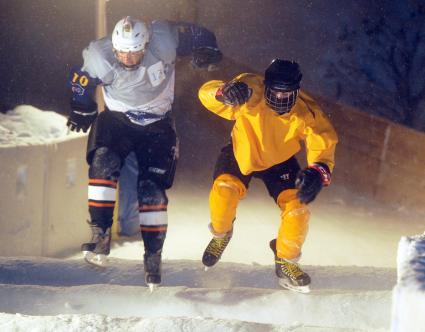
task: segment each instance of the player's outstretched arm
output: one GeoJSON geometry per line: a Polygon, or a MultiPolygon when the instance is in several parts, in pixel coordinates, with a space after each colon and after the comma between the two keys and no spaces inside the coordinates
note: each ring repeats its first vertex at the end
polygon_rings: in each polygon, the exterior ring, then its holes
{"type": "Polygon", "coordinates": [[[173,24],[178,34],[178,41],[177,55],[182,56],[192,56],[191,64],[197,68],[210,70],[211,68],[215,66],[222,60],[223,56],[218,47],[216,37],[214,33],[204,27],[194,24],[181,22],[173,24]]]}

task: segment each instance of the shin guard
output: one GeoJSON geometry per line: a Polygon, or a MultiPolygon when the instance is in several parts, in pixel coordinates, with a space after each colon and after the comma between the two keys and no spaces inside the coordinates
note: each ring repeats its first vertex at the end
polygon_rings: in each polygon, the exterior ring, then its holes
{"type": "Polygon", "coordinates": [[[115,207],[117,183],[121,165],[121,161],[120,157],[109,149],[104,147],[98,149],[94,154],[92,162],[89,168],[88,202],[91,219],[91,224],[101,227],[104,231],[112,225],[114,207],[115,207]]]}
{"type": "Polygon", "coordinates": [[[138,192],[139,198],[139,218],[141,233],[144,243],[145,253],[161,253],[163,245],[165,240],[168,224],[167,208],[168,200],[164,189],[151,180],[142,180],[139,184],[139,188],[138,192]]]}
{"type": "Polygon", "coordinates": [[[296,196],[297,190],[293,189],[282,191],[278,197],[277,202],[282,211],[281,216],[281,223],[278,234],[276,244],[276,253],[277,257],[292,260],[297,259],[301,254],[301,250],[307,234],[308,232],[308,225],[310,213],[306,204],[301,203],[296,196]]]}

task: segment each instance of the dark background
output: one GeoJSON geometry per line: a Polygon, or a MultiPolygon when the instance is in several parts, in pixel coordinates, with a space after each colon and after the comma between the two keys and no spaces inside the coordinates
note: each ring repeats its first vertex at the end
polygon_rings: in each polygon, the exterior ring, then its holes
{"type": "Polygon", "coordinates": [[[94,18],[94,5],[87,5],[87,1],[10,1],[0,0],[0,20],[1,24],[0,35],[0,52],[1,56],[0,73],[0,96],[1,110],[5,111],[21,104],[29,104],[45,110],[52,110],[64,114],[68,112],[67,71],[70,65],[78,63],[81,56],[81,51],[88,41],[94,37],[95,25],[94,18]]]}

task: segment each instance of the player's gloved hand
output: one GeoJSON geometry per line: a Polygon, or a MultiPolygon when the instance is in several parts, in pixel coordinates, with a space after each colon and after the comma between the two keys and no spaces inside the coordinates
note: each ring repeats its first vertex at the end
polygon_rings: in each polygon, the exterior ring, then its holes
{"type": "Polygon", "coordinates": [[[200,47],[192,51],[192,59],[191,63],[195,68],[204,69],[210,70],[211,66],[211,65],[215,65],[219,63],[222,59],[223,55],[222,55],[221,51],[216,48],[210,47],[200,47]]]}
{"type": "Polygon", "coordinates": [[[92,104],[88,106],[77,103],[71,100],[71,111],[68,120],[67,125],[70,130],[79,132],[81,129],[85,134],[90,127],[93,122],[97,116],[97,104],[93,102],[92,104]]]}
{"type": "Polygon", "coordinates": [[[215,96],[217,100],[225,104],[233,106],[242,105],[248,101],[252,94],[252,90],[246,83],[239,81],[230,81],[222,86],[220,89],[218,89],[215,96]]]}
{"type": "Polygon", "coordinates": [[[307,204],[313,201],[321,190],[323,186],[328,186],[331,181],[331,174],[329,168],[326,164],[322,163],[315,163],[301,171],[299,173],[296,180],[296,186],[299,190],[297,196],[301,202],[307,204]]]}

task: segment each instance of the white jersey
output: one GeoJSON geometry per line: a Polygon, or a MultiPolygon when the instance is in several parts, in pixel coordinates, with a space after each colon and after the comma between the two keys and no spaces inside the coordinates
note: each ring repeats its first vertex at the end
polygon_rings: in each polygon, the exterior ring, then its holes
{"type": "Polygon", "coordinates": [[[152,33],[146,51],[139,67],[133,70],[126,70],[118,61],[113,54],[111,38],[105,38],[92,42],[83,52],[84,66],[81,68],[93,77],[101,79],[105,103],[109,110],[134,114],[146,114],[150,116],[136,120],[132,117],[128,117],[133,121],[145,125],[161,119],[171,108],[174,97],[175,67],[176,49],[178,45],[178,33],[168,21],[153,21],[151,27],[152,33]]]}

